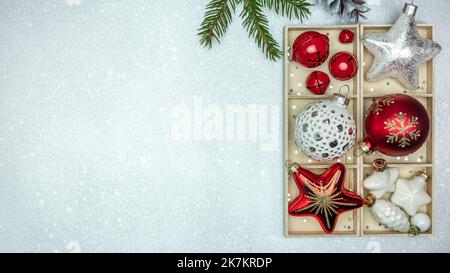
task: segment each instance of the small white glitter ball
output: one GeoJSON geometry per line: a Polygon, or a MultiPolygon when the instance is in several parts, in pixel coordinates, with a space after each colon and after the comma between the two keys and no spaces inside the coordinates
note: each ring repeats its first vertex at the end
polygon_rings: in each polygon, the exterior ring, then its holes
{"type": "Polygon", "coordinates": [[[301,151],[312,158],[319,161],[330,160],[340,157],[346,154],[353,145],[356,137],[356,127],[352,114],[347,108],[349,100],[342,95],[334,94],[331,100],[321,100],[308,105],[296,116],[294,128],[294,135],[296,144],[301,151]]]}
{"type": "Polygon", "coordinates": [[[413,216],[412,216],[410,220],[411,224],[417,226],[421,232],[425,232],[426,231],[431,227],[431,220],[429,216],[427,214],[423,213],[418,213],[413,216]]]}

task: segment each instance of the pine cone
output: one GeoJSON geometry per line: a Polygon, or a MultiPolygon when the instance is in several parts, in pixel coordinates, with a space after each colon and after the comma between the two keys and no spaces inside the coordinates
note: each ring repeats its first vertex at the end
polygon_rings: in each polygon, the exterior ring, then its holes
{"type": "Polygon", "coordinates": [[[346,20],[358,22],[360,18],[367,19],[367,17],[363,14],[371,10],[365,5],[367,1],[361,0],[327,0],[327,6],[332,14],[339,14],[343,20],[346,20]]]}
{"type": "Polygon", "coordinates": [[[395,231],[402,232],[408,232],[410,227],[409,219],[405,213],[399,207],[388,201],[381,199],[377,199],[371,209],[372,213],[375,218],[379,223],[383,224],[390,229],[395,231]]]}

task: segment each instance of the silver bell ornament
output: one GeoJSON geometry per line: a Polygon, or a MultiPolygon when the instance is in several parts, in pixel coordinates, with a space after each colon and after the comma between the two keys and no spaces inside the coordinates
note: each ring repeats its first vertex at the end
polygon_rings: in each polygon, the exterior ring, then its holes
{"type": "Polygon", "coordinates": [[[347,108],[349,103],[349,98],[339,94],[334,94],[330,100],[320,100],[307,105],[295,118],[294,131],[295,142],[298,148],[305,154],[315,160],[321,161],[332,160],[344,156],[353,145],[355,140],[356,132],[356,127],[355,122],[351,113],[347,108]]]}
{"type": "Polygon", "coordinates": [[[435,57],[441,50],[441,46],[437,43],[429,39],[421,37],[416,27],[415,16],[417,10],[417,6],[407,3],[404,7],[403,12],[388,32],[378,32],[365,34],[362,38],[363,43],[370,53],[374,54],[374,60],[366,76],[367,80],[372,81],[377,81],[385,78],[392,77],[398,79],[403,85],[409,89],[418,89],[419,65],[428,61],[435,57]]]}

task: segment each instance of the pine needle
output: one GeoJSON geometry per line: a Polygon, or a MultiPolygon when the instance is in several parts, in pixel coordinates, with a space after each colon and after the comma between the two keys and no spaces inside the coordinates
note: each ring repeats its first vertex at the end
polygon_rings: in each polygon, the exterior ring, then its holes
{"type": "Polygon", "coordinates": [[[279,48],[279,44],[272,36],[269,31],[268,26],[268,21],[266,16],[262,12],[262,5],[260,1],[250,0],[244,0],[243,5],[243,9],[240,15],[243,20],[243,25],[245,29],[249,32],[249,36],[254,37],[258,47],[262,49],[263,53],[271,60],[276,60],[282,57],[282,52],[279,48]]]}
{"type": "Polygon", "coordinates": [[[271,10],[274,10],[279,15],[281,11],[281,15],[286,17],[290,19],[294,18],[299,19],[302,23],[304,19],[308,19],[312,12],[308,9],[314,4],[309,3],[305,0],[258,0],[265,6],[271,10]]]}
{"type": "Polygon", "coordinates": [[[232,15],[231,11],[235,11],[236,4],[236,0],[211,0],[207,6],[203,22],[198,30],[198,34],[200,37],[200,44],[211,49],[213,40],[216,40],[219,44],[220,42],[219,38],[223,36],[228,26],[232,20],[232,15]]]}

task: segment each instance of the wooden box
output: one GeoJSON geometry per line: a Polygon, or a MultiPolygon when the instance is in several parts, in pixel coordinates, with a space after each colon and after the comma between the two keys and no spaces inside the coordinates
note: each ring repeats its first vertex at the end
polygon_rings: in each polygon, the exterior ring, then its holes
{"type": "MultiPolygon", "coordinates": [[[[285,160],[290,160],[313,172],[320,173],[337,161],[346,165],[346,188],[360,195],[366,194],[362,186],[363,179],[372,173],[372,161],[376,158],[385,158],[390,166],[400,168],[400,176],[404,178],[412,177],[417,170],[424,169],[433,174],[433,141],[434,129],[433,96],[434,92],[433,73],[433,60],[421,65],[419,73],[420,87],[414,91],[406,90],[396,79],[387,79],[376,82],[366,82],[364,75],[370,67],[373,57],[364,47],[361,42],[360,37],[365,33],[377,31],[387,31],[391,25],[345,25],[343,26],[286,26],[284,32],[285,55],[284,60],[284,95],[285,122],[284,126],[285,134],[285,160]],[[433,124],[426,144],[411,156],[394,158],[383,155],[377,152],[370,156],[354,157],[356,145],[344,156],[336,161],[322,162],[312,160],[297,149],[293,137],[293,129],[294,117],[307,104],[320,99],[330,98],[332,94],[339,91],[344,84],[350,86],[348,96],[350,100],[349,109],[353,114],[358,128],[356,142],[364,137],[364,128],[363,124],[366,111],[374,99],[390,93],[406,93],[418,99],[426,108],[433,124]],[[347,81],[339,81],[330,76],[331,82],[329,87],[324,95],[315,95],[305,88],[305,82],[308,75],[314,70],[320,70],[329,74],[328,67],[329,58],[339,51],[347,51],[352,53],[357,57],[359,66],[358,74],[353,78],[347,81]],[[326,62],[317,68],[309,69],[290,61],[289,54],[291,46],[296,37],[305,31],[311,30],[326,34],[330,40],[330,56],[326,62]],[[348,29],[354,31],[355,37],[353,44],[343,44],[339,42],[338,36],[342,29],[348,29]]],[[[315,219],[310,217],[294,217],[289,215],[287,210],[289,202],[295,198],[299,192],[292,178],[285,169],[284,175],[285,191],[284,206],[285,236],[408,236],[408,234],[391,231],[376,221],[367,207],[345,213],[340,216],[333,234],[329,235],[325,233],[315,219]]],[[[432,25],[418,25],[419,32],[422,36],[433,39],[434,34],[432,25]]],[[[433,225],[432,203],[419,210],[429,214],[432,220],[432,228],[419,236],[432,235],[433,225]]],[[[427,183],[427,191],[432,198],[433,179],[432,174],[427,183]]]]}

